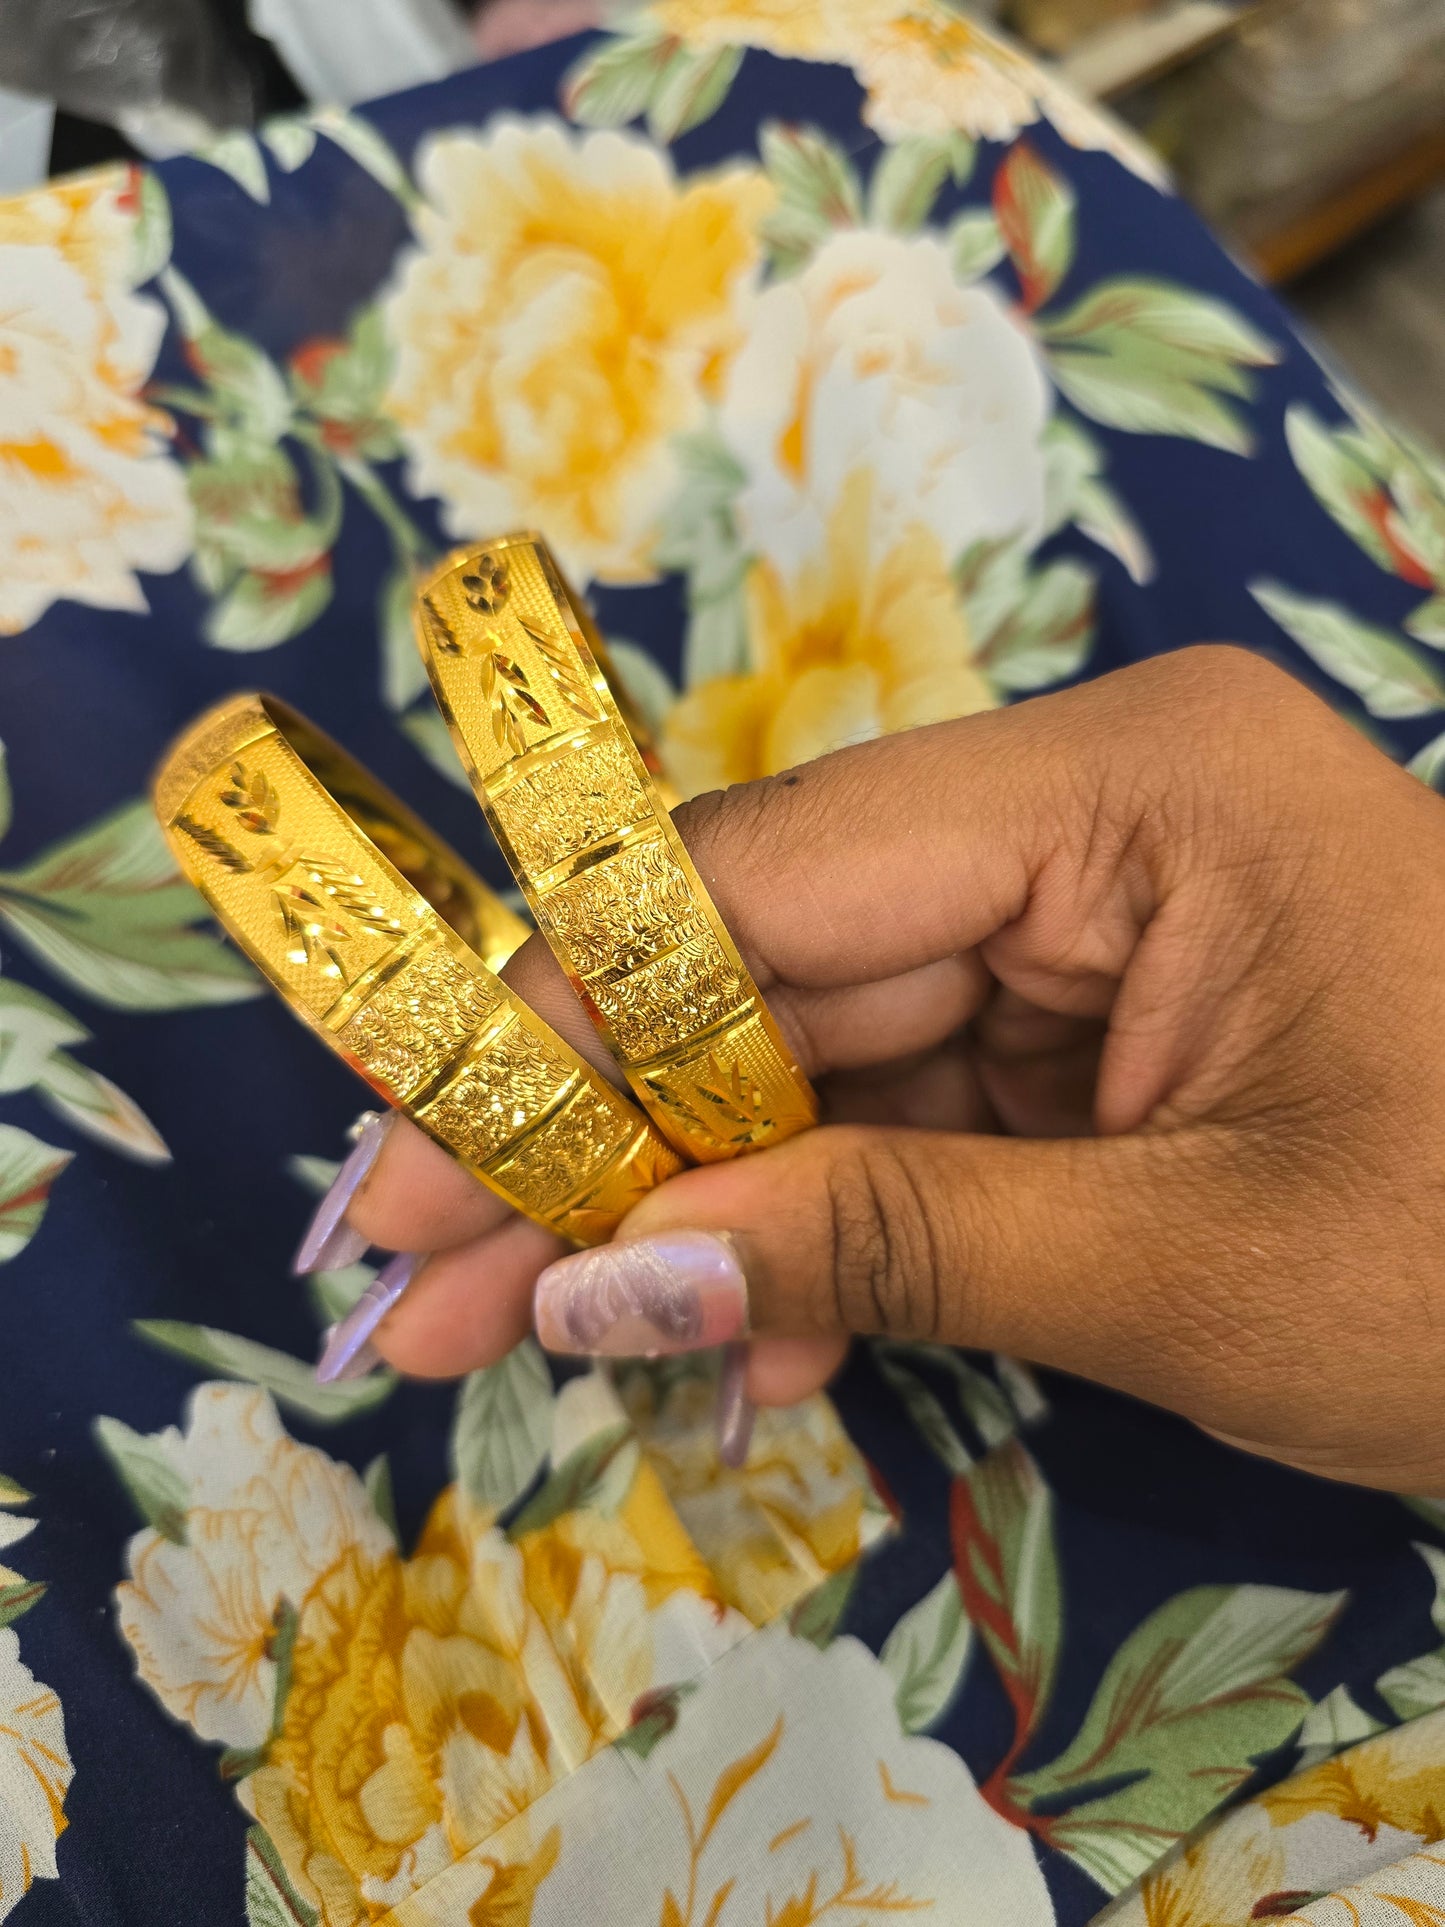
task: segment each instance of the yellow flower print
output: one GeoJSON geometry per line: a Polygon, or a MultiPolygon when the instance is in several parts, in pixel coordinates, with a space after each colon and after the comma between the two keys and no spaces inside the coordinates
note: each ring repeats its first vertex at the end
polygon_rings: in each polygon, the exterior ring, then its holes
{"type": "Polygon", "coordinates": [[[1445,1714],[1436,1714],[1406,1723],[1286,1781],[1260,1797],[1259,1805],[1279,1828],[1312,1814],[1330,1813],[1370,1838],[1386,1827],[1412,1835],[1423,1845],[1445,1839],[1445,1714]]]}
{"type": "Polygon", "coordinates": [[[736,1471],[720,1461],[714,1438],[715,1386],[710,1374],[680,1372],[661,1378],[644,1368],[625,1375],[619,1389],[670,1502],[728,1604],[760,1626],[786,1612],[831,1575],[849,1567],[889,1528],[886,1510],[873,1493],[867,1469],[826,1397],[819,1396],[792,1407],[760,1410],[747,1463],[736,1471]]]}
{"type": "Polygon", "coordinates": [[[1158,1870],[1145,1876],[1136,1895],[1130,1897],[1120,1923],[1126,1918],[1132,1927],[1234,1927],[1249,1920],[1257,1901],[1284,1891],[1287,1877],[1285,1849],[1262,1814],[1251,1805],[1225,1820],[1158,1870]]]}
{"type": "MultiPolygon", "coordinates": [[[[267,1830],[298,1892],[320,1912],[325,1927],[355,1927],[401,1902],[488,1841],[628,1726],[637,1702],[658,1688],[692,1676],[738,1637],[719,1607],[679,1584],[653,1609],[640,1577],[579,1551],[568,1514],[513,1545],[453,1489],[439,1500],[412,1558],[371,1558],[353,1549],[325,1575],[302,1607],[282,1728],[261,1767],[241,1784],[241,1799],[267,1830]]],[[[495,1885],[486,1902],[502,1908],[495,1885]]]]}
{"type": "MultiPolygon", "coordinates": [[[[1373,1883],[1389,1888],[1400,1869],[1424,1863],[1420,1852],[1445,1837],[1445,1714],[1437,1711],[1365,1741],[1279,1784],[1221,1819],[1194,1842],[1145,1877],[1138,1891],[1107,1912],[1108,1927],[1237,1927],[1241,1922],[1287,1917],[1313,1924],[1316,1909],[1300,1905],[1311,1896],[1373,1883]]],[[[1321,1904],[1321,1921],[1335,1918],[1332,1903],[1321,1904]]]]}
{"type": "Polygon", "coordinates": [[[141,398],[165,329],[165,312],[155,300],[132,291],[128,276],[135,215],[125,173],[107,171],[0,202],[0,634],[17,634],[63,597],[100,607],[143,612],[148,605],[134,571],[168,572],[178,567],[191,547],[191,516],[182,471],[167,455],[168,420],[141,398]]]}
{"type": "Polygon", "coordinates": [[[760,47],[781,56],[851,65],[867,91],[863,119],[887,140],[957,131],[994,140],[1010,140],[1023,128],[1046,117],[1073,146],[1107,150],[1133,171],[1160,187],[1168,180],[1161,161],[1117,123],[1078,99],[1023,54],[941,0],[722,0],[653,0],[641,16],[651,25],[695,46],[738,45],[760,47]]]}
{"type": "Polygon", "coordinates": [[[840,5],[824,0],[812,5],[795,0],[653,0],[645,15],[652,25],[693,46],[742,45],[758,47],[784,57],[835,61],[850,13],[874,13],[879,10],[872,0],[840,5]]]}
{"type": "Polygon", "coordinates": [[[1039,116],[1034,97],[1038,74],[1034,66],[953,10],[921,0],[921,4],[876,10],[852,46],[859,77],[869,92],[864,118],[888,140],[961,130],[977,137],[1006,141],[1039,116]]]}
{"type": "Polygon", "coordinates": [[[1021,53],[940,0],[894,0],[894,4],[869,10],[850,41],[848,57],[868,95],[863,119],[887,140],[955,131],[1004,142],[1042,118],[1051,122],[1064,139],[1080,149],[1103,149],[1140,177],[1161,188],[1167,185],[1167,171],[1159,158],[1119,122],[1094,109],[1021,53]]]}
{"type": "Polygon", "coordinates": [[[525,1859],[504,1864],[496,1861],[482,1861],[482,1869],[488,1877],[486,1890],[472,1903],[466,1916],[468,1927],[532,1927],[539,1891],[557,1863],[561,1844],[560,1829],[554,1828],[544,1836],[535,1852],[525,1859]]]}
{"type": "Polygon", "coordinates": [[[768,561],[753,564],[747,582],[752,673],[706,681],[681,697],[665,719],[660,742],[670,772],[683,793],[692,794],[781,770],[836,748],[915,725],[968,714],[996,705],[997,695],[974,662],[967,623],[936,536],[920,525],[905,529],[878,555],[872,525],[873,477],[861,468],[841,488],[829,523],[825,549],[790,581],[768,561]]]}
{"type": "Polygon", "coordinates": [[[184,1544],[147,1529],[134,1536],[127,1551],[131,1577],[116,1592],[119,1627],[134,1650],[137,1672],[170,1712],[206,1739],[245,1749],[262,1744],[271,1727],[276,1681],[273,1647],[282,1603],[298,1608],[320,1576],[354,1548],[375,1559],[392,1543],[353,1470],[286,1436],[271,1398],[254,1386],[216,1383],[199,1386],[192,1396],[186,1431],[161,1434],[162,1445],[187,1491],[184,1544]]]}
{"type": "Polygon", "coordinates": [[[650,576],[657,522],[677,483],[671,437],[697,424],[737,339],[740,308],[759,270],[757,228],[773,192],[758,168],[740,165],[678,184],[666,155],[636,135],[607,131],[578,136],[552,121],[527,122],[503,117],[483,135],[445,134],[428,143],[418,171],[426,203],[418,219],[418,245],[406,258],[382,309],[397,361],[389,404],[408,446],[413,490],[442,497],[448,528],[460,537],[521,524],[540,525],[576,576],[631,582],[650,576]]]}

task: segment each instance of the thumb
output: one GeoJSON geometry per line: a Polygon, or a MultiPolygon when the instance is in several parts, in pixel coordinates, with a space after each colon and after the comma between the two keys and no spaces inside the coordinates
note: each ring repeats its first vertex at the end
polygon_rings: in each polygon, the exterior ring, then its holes
{"type": "Polygon", "coordinates": [[[535,1322],[548,1350],[608,1355],[669,1353],[729,1342],[749,1331],[781,1334],[878,1333],[1007,1351],[1179,1404],[1172,1350],[1198,1358],[1199,1328],[1182,1312],[1217,1257],[1202,1218],[1206,1199],[1216,1226],[1228,1160],[1180,1133],[1044,1141],[841,1125],[822,1127],[746,1159],[685,1171],[644,1198],[628,1216],[615,1243],[555,1262],[538,1279],[535,1322]]]}

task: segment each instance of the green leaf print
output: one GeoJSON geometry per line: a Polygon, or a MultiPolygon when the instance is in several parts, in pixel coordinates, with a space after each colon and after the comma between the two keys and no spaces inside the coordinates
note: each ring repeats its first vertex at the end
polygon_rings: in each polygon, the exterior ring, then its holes
{"type": "Polygon", "coordinates": [[[1399,1720],[1407,1721],[1445,1705],[1445,1647],[1387,1670],[1376,1682],[1376,1690],[1399,1720]]]}
{"type": "Polygon", "coordinates": [[[873,170],[868,189],[868,217],[870,224],[901,234],[912,234],[926,225],[940,191],[947,180],[960,187],[972,173],[976,157],[975,143],[963,134],[908,137],[884,149],[873,170]]]}
{"type": "Polygon", "coordinates": [[[1397,553],[1385,535],[1390,504],[1389,495],[1379,470],[1365,458],[1357,437],[1344,428],[1326,426],[1303,402],[1290,406],[1285,417],[1286,439],[1297,468],[1317,499],[1339,526],[1380,566],[1393,572],[1397,553]]]}
{"type": "Polygon", "coordinates": [[[307,628],[330,603],[333,585],[329,556],[320,556],[295,571],[243,574],[208,611],[204,624],[205,637],[214,647],[241,652],[270,648],[307,628]]]}
{"type": "Polygon", "coordinates": [[[1006,246],[996,218],[991,210],[975,208],[961,213],[947,230],[945,238],[954,277],[966,285],[983,278],[1005,258],[1006,246]]]}
{"type": "Polygon", "coordinates": [[[415,641],[412,623],[413,582],[411,570],[399,563],[383,581],[377,604],[377,623],[381,646],[381,676],[383,701],[392,712],[398,714],[408,709],[428,686],[426,668],[415,641]]]}
{"type": "Polygon", "coordinates": [[[734,502],[747,477],[736,458],[714,430],[702,430],[673,439],[681,484],[664,518],[656,556],[661,567],[682,571],[686,577],[689,616],[683,654],[683,687],[690,687],[711,678],[742,673],[748,661],[748,626],[745,597],[748,560],[737,524],[734,502]]]}
{"type": "MultiPolygon", "coordinates": [[[[1376,1681],[1376,1689],[1398,1718],[1406,1720],[1445,1704],[1445,1647],[1441,1647],[1388,1670],[1376,1681]]],[[[1445,1550],[1425,1542],[1415,1542],[1414,1549],[1426,1563],[1435,1585],[1430,1612],[1432,1622],[1437,1633],[1445,1633],[1445,1550]]]]}
{"type": "Polygon", "coordinates": [[[318,135],[339,148],[409,212],[416,208],[419,197],[406,169],[381,133],[361,115],[336,106],[323,106],[312,110],[305,118],[318,135]]]}
{"type": "Polygon", "coordinates": [[[319,1424],[339,1423],[374,1409],[390,1396],[396,1385],[396,1374],[384,1370],[356,1380],[323,1385],[316,1381],[312,1364],[238,1335],[203,1326],[167,1320],[135,1320],[134,1329],[153,1344],[205,1369],[260,1386],[286,1407],[319,1424]]]}
{"type": "Polygon", "coordinates": [[[1014,694],[1036,691],[1078,673],[1088,658],[1095,632],[1095,578],[1088,566],[1066,557],[1029,573],[1022,595],[1002,625],[978,653],[977,661],[997,687],[1014,694]]]}
{"type": "Polygon", "coordinates": [[[1024,308],[1031,313],[1049,300],[1072,265],[1076,244],[1076,194],[1067,180],[1049,167],[1026,141],[1016,142],[996,175],[993,187],[993,209],[997,226],[1020,279],[1024,308]]]}
{"type": "Polygon", "coordinates": [[[1092,570],[1074,558],[1064,558],[1039,567],[1022,541],[987,539],[975,543],[960,560],[954,572],[974,641],[976,662],[1001,691],[1024,694],[1076,674],[1086,660],[1095,634],[1096,579],[1092,570]]]}
{"type": "Polygon", "coordinates": [[[576,125],[595,127],[618,127],[635,120],[647,110],[661,77],[679,44],[674,38],[656,30],[645,28],[611,37],[589,50],[566,77],[562,90],[564,111],[576,125]]]}
{"type": "Polygon", "coordinates": [[[136,176],[137,213],[132,233],[129,275],[133,286],[139,286],[155,278],[170,260],[172,245],[172,220],[169,199],[160,177],[150,167],[139,167],[136,176]]]}
{"type": "Polygon", "coordinates": [[[954,1482],[951,1509],[954,1567],[964,1610],[984,1641],[1013,1707],[1016,1732],[1009,1759],[998,1771],[1004,1773],[1037,1726],[1047,1706],[1057,1668],[1062,1630],[1061,1589],[1054,1536],[1052,1496],[1031,1456],[1017,1439],[996,1449],[954,1482]]]}
{"type": "Polygon", "coordinates": [[[1315,1594],[1265,1586],[1203,1586],[1177,1595],[1149,1617],[1115,1653],[1075,1740],[1053,1763],[1012,1780],[1010,1792],[1057,1807],[1066,1795],[1077,1801],[1047,1823],[1047,1838],[1113,1893],[1145,1871],[1174,1840],[1186,1833],[1249,1777],[1256,1760],[1291,1738],[1312,1702],[1286,1675],[1320,1643],[1344,1604],[1346,1594],[1315,1594]]]}
{"type": "Polygon", "coordinates": [[[927,1446],[946,1468],[956,1476],[964,1476],[973,1465],[973,1457],[955,1428],[938,1396],[891,1348],[875,1345],[875,1354],[882,1375],[901,1400],[912,1422],[927,1446]]]}
{"type": "Polygon", "coordinates": [[[498,1512],[505,1511],[528,1489],[546,1458],[552,1430],[553,1396],[551,1376],[542,1353],[533,1339],[526,1339],[497,1364],[471,1373],[463,1382],[456,1405],[451,1438],[451,1461],[458,1484],[477,1505],[498,1512]]]}
{"type": "Polygon", "coordinates": [[[54,1112],[96,1140],[143,1162],[167,1162],[170,1154],[163,1140],[138,1106],[110,1080],[73,1057],[64,1046],[88,1042],[89,1034],[75,1019],[42,994],[12,980],[0,978],[0,1095],[33,1089],[54,1112]]]}
{"type": "Polygon", "coordinates": [[[794,1606],[788,1616],[788,1627],[793,1636],[810,1642],[821,1650],[826,1648],[838,1634],[859,1577],[859,1565],[855,1562],[831,1574],[794,1606]]]}
{"type": "Polygon", "coordinates": [[[1298,1737],[1299,1753],[1295,1771],[1303,1771],[1325,1759],[1383,1730],[1383,1724],[1359,1708],[1345,1686],[1338,1686],[1312,1707],[1303,1720],[1298,1737]]]}
{"type": "Polygon", "coordinates": [[[314,128],[303,117],[283,116],[266,121],[260,131],[261,140],[282,171],[288,173],[294,172],[308,161],[315,149],[317,136],[314,128]]]}
{"type": "Polygon", "coordinates": [[[309,522],[301,503],[298,473],[289,456],[276,445],[260,443],[231,429],[217,426],[206,431],[207,455],[187,465],[187,482],[195,518],[196,537],[191,570],[206,595],[220,595],[245,571],[286,571],[312,563],[318,554],[318,529],[309,522]]]}
{"type": "Polygon", "coordinates": [[[1079,423],[1060,413],[1050,420],[1042,437],[1046,493],[1044,534],[1052,534],[1070,524],[1120,561],[1137,584],[1152,580],[1156,565],[1147,540],[1124,501],[1105,482],[1106,456],[1098,441],[1079,423]]]}
{"type": "Polygon", "coordinates": [[[165,268],[158,279],[187,346],[187,359],[224,409],[260,443],[273,443],[290,424],[293,403],[279,368],[257,344],[218,325],[190,283],[173,267],[165,268]]]}
{"type": "Polygon", "coordinates": [[[186,1544],[186,1514],[189,1496],[187,1481],[174,1459],[174,1433],[150,1436],[139,1433],[116,1418],[96,1417],[92,1428],[97,1441],[145,1524],[176,1544],[186,1544]]]}
{"type": "Polygon", "coordinates": [[[220,169],[244,189],[251,199],[262,205],[269,204],[270,188],[263,154],[255,136],[240,129],[225,133],[196,151],[194,157],[220,169]]]}
{"type": "Polygon", "coordinates": [[[778,205],[763,221],[760,232],[777,270],[784,273],[798,270],[835,228],[856,226],[861,217],[861,194],[856,173],[845,152],[819,129],[772,122],[763,125],[759,135],[759,149],[765,169],[778,191],[778,205]]]}
{"type": "Polygon", "coordinates": [[[913,1607],[901,1617],[883,1644],[879,1661],[895,1683],[898,1716],[904,1732],[920,1733],[936,1725],[952,1704],[962,1684],[972,1646],[973,1629],[964,1613],[957,1579],[951,1570],[913,1607]]]}
{"type": "Polygon", "coordinates": [[[541,1529],[568,1512],[587,1509],[610,1517],[627,1500],[641,1463],[641,1448],[630,1423],[618,1423],[593,1434],[574,1450],[553,1472],[507,1529],[514,1540],[541,1529]]]}
{"type": "Polygon", "coordinates": [[[675,36],[644,25],[616,34],[592,49],[573,67],[563,83],[562,96],[566,114],[577,126],[621,127],[645,114],[652,139],[665,144],[710,118],[725,101],[743,60],[742,46],[692,47],[675,36]]]}
{"type": "Polygon", "coordinates": [[[1445,677],[1395,635],[1353,615],[1338,604],[1303,596],[1275,582],[1258,580],[1249,584],[1250,594],[1319,667],[1358,696],[1369,714],[1385,720],[1426,715],[1445,707],[1445,677]]]}
{"type": "Polygon", "coordinates": [[[7,1095],[33,1088],[43,1077],[63,1047],[88,1042],[89,1032],[73,1017],[39,992],[9,979],[0,979],[0,1095],[7,1095]]]}
{"type": "Polygon", "coordinates": [[[17,1126],[0,1123],[0,1264],[14,1258],[32,1240],[46,1212],[51,1184],[70,1161],[72,1154],[50,1145],[17,1126]]]}
{"type": "Polygon", "coordinates": [[[728,46],[697,48],[679,46],[659,73],[647,109],[647,125],[653,140],[666,145],[711,117],[726,98],[743,60],[743,48],[728,46]]]}
{"type": "Polygon", "coordinates": [[[1420,641],[1433,648],[1445,650],[1445,595],[1438,595],[1431,598],[1417,608],[1407,619],[1405,625],[1407,632],[1420,641]]]}
{"type": "Polygon", "coordinates": [[[1406,766],[1408,770],[1430,786],[1438,789],[1445,786],[1445,732],[1436,737],[1414,756],[1406,766]]]}
{"type": "Polygon", "coordinates": [[[20,1580],[15,1582],[0,1584],[0,1630],[6,1628],[37,1604],[47,1591],[46,1583],[20,1580]]]}
{"type": "Polygon", "coordinates": [[[298,407],[318,421],[322,442],[336,454],[358,454],[372,461],[387,461],[400,453],[400,437],[385,412],[385,398],[392,371],[392,353],[376,303],[362,308],[353,318],[345,337],[322,339],[305,344],[290,356],[289,372],[298,407]]]}
{"type": "Polygon", "coordinates": [[[35,1087],[48,1107],[72,1126],[111,1149],[142,1163],[169,1163],[171,1154],[163,1138],[133,1099],[109,1079],[63,1052],[56,1052],[35,1087]]]}
{"type": "Polygon", "coordinates": [[[1036,318],[1035,325],[1059,389],[1080,412],[1103,424],[1132,432],[1178,435],[1242,455],[1250,453],[1255,439],[1244,415],[1231,402],[1253,398],[1255,370],[1278,361],[1276,346],[1223,302],[1157,279],[1124,277],[1104,282],[1062,314],[1036,318]]]}
{"type": "Polygon", "coordinates": [[[138,799],[45,851],[22,869],[0,873],[0,921],[47,966],[89,996],[114,1008],[160,1010],[239,1001],[259,994],[260,984],[248,964],[213,933],[192,928],[209,914],[200,895],[181,879],[148,802],[138,799]]]}
{"type": "Polygon", "coordinates": [[[368,1464],[363,1475],[363,1486],[376,1514],[386,1527],[394,1541],[400,1544],[400,1535],[396,1511],[394,1488],[389,1457],[383,1452],[368,1464]]]}
{"type": "Polygon", "coordinates": [[[635,643],[614,636],[609,638],[607,648],[609,662],[622,693],[654,735],[659,733],[679,693],[667,672],[651,653],[635,643]]]}
{"type": "Polygon", "coordinates": [[[254,1825],[247,1833],[246,1847],[245,1900],[248,1927],[318,1927],[319,1917],[315,1910],[297,1894],[286,1873],[280,1855],[263,1828],[254,1825]]]}
{"type": "Polygon", "coordinates": [[[307,1296],[319,1321],[325,1328],[336,1324],[352,1309],[377,1275],[377,1268],[362,1261],[342,1268],[311,1273],[306,1280],[307,1296]]]}

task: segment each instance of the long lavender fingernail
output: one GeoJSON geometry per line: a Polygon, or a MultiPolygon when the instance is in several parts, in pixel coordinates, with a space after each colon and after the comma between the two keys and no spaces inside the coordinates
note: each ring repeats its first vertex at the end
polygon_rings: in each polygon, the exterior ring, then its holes
{"type": "Polygon", "coordinates": [[[345,1317],[328,1331],[315,1373],[318,1383],[327,1384],[365,1376],[380,1360],[370,1340],[376,1328],[405,1292],[422,1260],[422,1254],[402,1253],[393,1258],[379,1273],[345,1317]]]}
{"type": "Polygon", "coordinates": [[[720,1457],[725,1464],[734,1469],[741,1467],[747,1458],[757,1411],[747,1394],[746,1387],[749,1349],[745,1342],[734,1342],[725,1348],[719,1381],[716,1414],[716,1430],[720,1457]]]}
{"type": "Polygon", "coordinates": [[[347,1223],[345,1214],[360,1186],[368,1176],[399,1113],[365,1113],[356,1141],[314,1214],[293,1259],[292,1272],[299,1277],[320,1270],[337,1270],[360,1260],[369,1247],[369,1240],[347,1223]]]}
{"type": "Polygon", "coordinates": [[[536,1285],[535,1322],[540,1343],[552,1352],[607,1356],[659,1356],[716,1346],[740,1337],[747,1329],[747,1285],[731,1241],[725,1236],[696,1232],[679,1232],[604,1246],[561,1259],[542,1271],[536,1285]]]}

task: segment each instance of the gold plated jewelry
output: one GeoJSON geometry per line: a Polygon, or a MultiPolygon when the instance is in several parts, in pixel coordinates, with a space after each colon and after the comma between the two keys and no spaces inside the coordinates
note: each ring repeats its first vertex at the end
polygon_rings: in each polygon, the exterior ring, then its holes
{"type": "Polygon", "coordinates": [[[816,1101],[667,815],[648,764],[605,673],[606,654],[586,612],[562,580],[545,543],[533,535],[510,535],[453,556],[421,587],[417,607],[418,637],[437,698],[482,805],[549,943],[643,1103],[672,1144],[698,1163],[721,1160],[780,1140],[817,1121],[816,1101]]]}
{"type": "Polygon", "coordinates": [[[646,1190],[681,1168],[682,1161],[630,1101],[591,1068],[500,981],[482,958],[503,959],[526,928],[443,843],[339,747],[275,697],[236,696],[202,717],[175,743],[155,780],[156,811],[180,866],[206,897],[225,928],[300,1017],[372,1085],[513,1206],[580,1245],[601,1242],[646,1190]]]}

